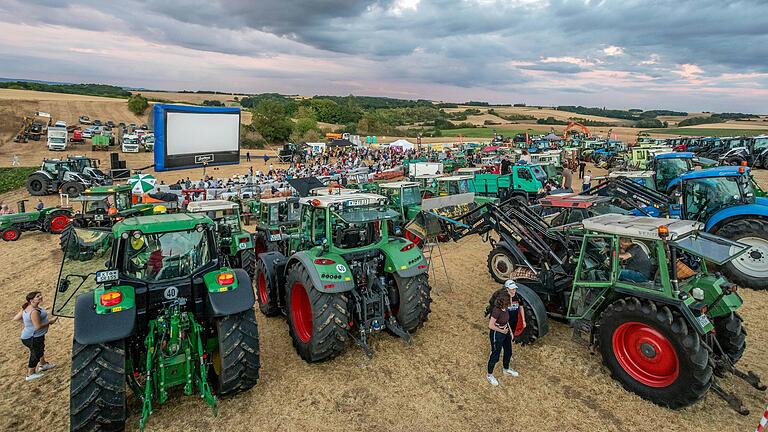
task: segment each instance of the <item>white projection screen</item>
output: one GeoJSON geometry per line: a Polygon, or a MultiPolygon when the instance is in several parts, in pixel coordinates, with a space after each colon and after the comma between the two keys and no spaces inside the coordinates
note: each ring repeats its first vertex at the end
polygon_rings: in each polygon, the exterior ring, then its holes
{"type": "Polygon", "coordinates": [[[205,113],[167,112],[166,155],[171,156],[235,151],[239,151],[239,129],[240,117],[238,113],[205,113]]]}
{"type": "Polygon", "coordinates": [[[155,134],[154,158],[156,171],[195,168],[217,165],[236,164],[240,162],[239,142],[240,138],[240,107],[207,107],[155,104],[150,119],[155,134]]]}

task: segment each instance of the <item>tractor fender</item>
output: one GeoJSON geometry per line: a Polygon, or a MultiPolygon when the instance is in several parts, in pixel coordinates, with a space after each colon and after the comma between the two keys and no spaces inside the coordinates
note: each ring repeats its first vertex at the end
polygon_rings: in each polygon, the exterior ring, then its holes
{"type": "Polygon", "coordinates": [[[532,289],[521,283],[517,283],[517,294],[524,300],[529,303],[532,309],[539,327],[539,333],[536,337],[540,338],[546,335],[549,331],[547,311],[545,306],[538,294],[532,289]]]}
{"type": "Polygon", "coordinates": [[[232,240],[230,246],[230,252],[233,256],[244,250],[250,249],[254,249],[254,244],[253,239],[251,234],[246,232],[241,233],[232,236],[232,240]]]}
{"type": "Polygon", "coordinates": [[[276,287],[282,292],[285,281],[285,271],[288,260],[281,252],[265,252],[258,255],[258,260],[263,262],[267,272],[265,276],[268,280],[269,286],[276,287]]]}
{"type": "Polygon", "coordinates": [[[223,316],[235,314],[253,308],[256,300],[252,286],[250,277],[246,271],[242,269],[233,269],[237,282],[237,288],[231,290],[220,292],[214,292],[208,291],[207,314],[210,316],[223,316]]]}
{"type": "Polygon", "coordinates": [[[300,251],[290,257],[285,268],[287,280],[287,272],[291,269],[294,264],[299,263],[306,269],[312,282],[313,288],[323,287],[323,293],[337,293],[350,291],[354,289],[355,285],[354,277],[349,267],[346,262],[340,255],[327,253],[318,258],[332,259],[335,263],[329,266],[317,265],[314,262],[315,257],[311,256],[307,251],[300,251]],[[321,279],[321,274],[328,276],[325,280],[321,279]],[[320,273],[322,268],[327,268],[327,272],[320,273]],[[326,289],[326,285],[334,285],[326,289]]]}
{"type": "Polygon", "coordinates": [[[133,334],[136,320],[136,307],[118,312],[103,314],[97,314],[94,304],[94,299],[92,295],[85,294],[77,297],[75,306],[74,333],[74,338],[79,344],[88,345],[105,343],[123,339],[133,334]]]}
{"type": "Polygon", "coordinates": [[[724,225],[734,219],[768,219],[768,199],[764,198],[756,198],[756,204],[739,205],[724,209],[717,212],[708,219],[705,225],[705,231],[715,233],[724,225]]]}
{"type": "Polygon", "coordinates": [[[527,259],[518,248],[513,246],[506,240],[500,240],[502,241],[496,242],[495,247],[502,247],[511,253],[521,266],[527,259]]]}
{"type": "Polygon", "coordinates": [[[402,278],[409,278],[428,272],[428,266],[420,248],[414,246],[404,251],[402,249],[413,243],[409,240],[400,238],[398,239],[393,239],[383,245],[380,249],[385,257],[384,271],[391,273],[395,273],[402,278]]]}

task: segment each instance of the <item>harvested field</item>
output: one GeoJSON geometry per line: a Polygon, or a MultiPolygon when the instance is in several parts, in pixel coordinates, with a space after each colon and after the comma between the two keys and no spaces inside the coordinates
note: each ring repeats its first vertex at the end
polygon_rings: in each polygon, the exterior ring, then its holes
{"type": "Polygon", "coordinates": [[[132,93],[139,93],[148,98],[161,100],[165,100],[182,103],[201,104],[205,100],[214,100],[223,102],[227,105],[232,105],[234,97],[242,98],[246,95],[230,94],[216,94],[194,93],[147,91],[136,91],[132,93]]]}

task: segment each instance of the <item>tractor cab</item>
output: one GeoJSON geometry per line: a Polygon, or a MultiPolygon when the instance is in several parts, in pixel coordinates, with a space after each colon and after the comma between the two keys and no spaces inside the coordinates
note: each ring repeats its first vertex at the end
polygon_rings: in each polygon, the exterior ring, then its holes
{"type": "Polygon", "coordinates": [[[401,222],[404,223],[411,220],[420,212],[422,199],[420,186],[417,182],[400,181],[402,182],[384,183],[380,184],[380,194],[388,198],[390,207],[399,213],[401,222]]]}
{"type": "Polygon", "coordinates": [[[301,205],[298,198],[294,197],[277,197],[261,199],[258,203],[257,218],[257,230],[254,236],[256,254],[260,254],[267,251],[285,251],[285,242],[289,239],[291,233],[295,232],[300,220],[301,210],[301,205]]]}
{"type": "Polygon", "coordinates": [[[129,185],[116,185],[112,186],[99,186],[86,189],[76,200],[83,202],[82,214],[87,215],[114,215],[126,211],[132,207],[132,187],[129,185]]]}
{"type": "Polygon", "coordinates": [[[100,159],[94,159],[79,155],[73,156],[71,155],[66,158],[71,164],[72,169],[80,173],[82,173],[94,179],[97,184],[106,184],[112,182],[105,173],[99,169],[100,163],[100,159]]]}
{"type": "Polygon", "coordinates": [[[441,177],[435,179],[437,187],[436,190],[436,195],[441,196],[456,195],[466,193],[474,192],[474,176],[470,175],[456,175],[441,177]]]}
{"type": "Polygon", "coordinates": [[[767,209],[765,200],[756,197],[749,174],[749,168],[741,166],[742,167],[724,167],[693,171],[687,173],[671,181],[669,186],[670,190],[677,199],[676,205],[681,206],[681,218],[704,222],[710,219],[714,214],[732,207],[746,205],[758,205],[767,209]]]}
{"type": "Polygon", "coordinates": [[[252,272],[252,255],[245,259],[241,252],[253,249],[253,241],[251,235],[243,229],[240,214],[240,205],[232,201],[222,200],[192,201],[187,207],[187,212],[192,213],[204,214],[214,222],[217,244],[221,250],[221,255],[228,258],[232,267],[240,267],[252,272]]]}

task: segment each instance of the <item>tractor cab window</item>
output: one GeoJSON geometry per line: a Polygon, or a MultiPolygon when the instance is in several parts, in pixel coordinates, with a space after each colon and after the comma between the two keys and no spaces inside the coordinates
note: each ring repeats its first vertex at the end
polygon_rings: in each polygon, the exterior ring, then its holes
{"type": "Polygon", "coordinates": [[[764,150],[768,149],[768,138],[755,138],[755,140],[753,146],[753,152],[758,154],[763,152],[764,150]]]}
{"type": "Polygon", "coordinates": [[[149,282],[153,282],[191,276],[194,272],[210,262],[211,258],[210,247],[207,233],[203,231],[190,230],[186,231],[151,234],[132,235],[127,239],[122,241],[124,273],[134,278],[149,282]]]}
{"type": "Polygon", "coordinates": [[[295,222],[299,221],[301,213],[301,205],[296,201],[289,201],[285,203],[286,207],[286,222],[295,222]]]}
{"type": "Polygon", "coordinates": [[[530,172],[525,168],[527,167],[520,167],[515,170],[519,179],[529,181],[533,179],[530,172]]]}
{"type": "Polygon", "coordinates": [[[118,211],[122,211],[131,207],[131,200],[130,191],[122,192],[115,195],[115,205],[118,211]]]}
{"type": "Polygon", "coordinates": [[[691,163],[690,159],[674,158],[669,158],[667,159],[660,159],[656,161],[656,189],[660,191],[664,191],[668,183],[673,179],[687,172],[691,169],[691,163]]]}
{"type": "Polygon", "coordinates": [[[703,221],[710,215],[719,210],[732,205],[739,204],[742,202],[742,197],[741,190],[739,186],[739,177],[719,177],[715,178],[706,178],[690,180],[685,183],[685,203],[687,218],[692,220],[703,221]]]}
{"type": "Polygon", "coordinates": [[[583,317],[595,306],[600,299],[603,292],[610,287],[611,277],[611,258],[616,251],[616,246],[612,236],[586,235],[583,241],[577,269],[576,279],[571,293],[568,312],[568,317],[576,318],[583,317]]]}
{"type": "Polygon", "coordinates": [[[60,271],[59,278],[54,301],[53,314],[63,316],[70,317],[74,315],[75,300],[77,296],[91,292],[98,286],[96,279],[96,272],[107,269],[111,258],[113,237],[110,231],[95,230],[82,228],[74,228],[64,249],[64,257],[60,271]]]}
{"type": "Polygon", "coordinates": [[[266,214],[269,225],[280,223],[280,205],[271,205],[269,206],[265,206],[265,209],[268,214],[266,214]]]}
{"type": "Polygon", "coordinates": [[[619,250],[617,255],[619,262],[618,280],[623,282],[642,286],[647,288],[662,289],[661,278],[660,265],[667,265],[666,261],[660,263],[656,247],[656,242],[623,237],[619,239],[619,250]]]}
{"type": "Polygon", "coordinates": [[[110,195],[104,195],[100,196],[89,196],[87,201],[85,203],[85,212],[88,214],[107,214],[109,210],[113,205],[110,195]]]}
{"type": "Polygon", "coordinates": [[[325,209],[314,209],[313,225],[312,232],[312,240],[315,245],[320,245],[326,237],[326,214],[325,209]]]}
{"type": "Polygon", "coordinates": [[[402,203],[404,206],[420,204],[422,200],[420,191],[419,187],[413,186],[411,187],[406,187],[402,189],[402,203]]]}
{"type": "Polygon", "coordinates": [[[333,235],[333,245],[342,249],[350,249],[368,246],[377,243],[381,238],[382,232],[382,228],[386,223],[382,224],[382,220],[398,218],[398,213],[386,207],[375,206],[361,206],[344,208],[331,212],[331,231],[333,235]]]}
{"type": "Polygon", "coordinates": [[[530,167],[531,171],[537,180],[542,183],[546,183],[548,179],[547,173],[539,166],[535,165],[531,166],[530,167]]]}

